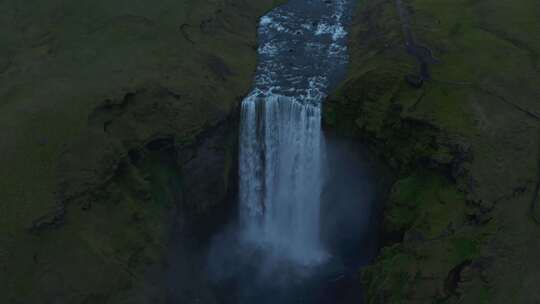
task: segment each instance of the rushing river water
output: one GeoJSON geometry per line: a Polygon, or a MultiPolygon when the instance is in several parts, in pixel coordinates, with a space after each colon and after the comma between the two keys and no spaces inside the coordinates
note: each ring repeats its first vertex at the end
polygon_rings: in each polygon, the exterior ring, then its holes
{"type": "Polygon", "coordinates": [[[259,29],[259,62],[253,89],[242,104],[240,136],[239,175],[239,213],[229,228],[214,236],[209,249],[206,269],[217,303],[235,304],[342,303],[362,303],[358,274],[360,267],[373,257],[377,246],[377,179],[373,177],[379,170],[362,147],[357,144],[338,139],[321,131],[321,105],[328,93],[344,78],[347,62],[347,28],[356,0],[292,0],[261,18],[259,29]]]}
{"type": "Polygon", "coordinates": [[[347,35],[346,28],[352,9],[352,1],[344,0],[325,1],[319,0],[292,0],[287,4],[277,8],[261,18],[259,29],[259,63],[253,91],[242,103],[240,142],[240,218],[245,239],[254,244],[292,262],[306,265],[320,263],[327,256],[320,239],[320,201],[323,182],[322,165],[325,148],[321,130],[321,104],[328,92],[343,74],[347,60],[346,39],[347,35]]]}

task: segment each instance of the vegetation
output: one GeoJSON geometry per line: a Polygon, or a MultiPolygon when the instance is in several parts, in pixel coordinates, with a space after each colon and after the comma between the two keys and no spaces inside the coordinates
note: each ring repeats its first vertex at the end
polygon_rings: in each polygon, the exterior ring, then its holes
{"type": "MultiPolygon", "coordinates": [[[[5,303],[164,303],[167,286],[155,278],[168,267],[166,254],[174,242],[170,234],[181,231],[185,220],[178,211],[188,212],[193,220],[227,198],[234,161],[235,134],[222,127],[249,87],[256,62],[256,24],[259,16],[282,1],[268,0],[224,0],[106,1],[28,1],[6,0],[0,2],[0,139],[0,292],[5,303]]],[[[534,303],[540,301],[538,289],[540,266],[539,186],[540,174],[540,3],[536,0],[362,0],[350,36],[351,64],[347,78],[325,104],[325,126],[368,142],[400,175],[388,197],[383,222],[385,244],[377,260],[362,273],[368,303],[534,303]]],[[[193,296],[190,287],[180,292],[193,296]]],[[[185,267],[196,267],[187,259],[185,267]]]]}
{"type": "Polygon", "coordinates": [[[540,226],[533,221],[531,211],[537,212],[536,203],[530,204],[537,196],[540,107],[537,102],[540,96],[540,7],[538,1],[494,1],[417,0],[395,1],[367,0],[361,2],[350,38],[351,64],[347,79],[329,99],[325,106],[325,125],[366,141],[390,163],[400,175],[387,202],[384,219],[386,246],[374,264],[363,271],[368,303],[532,303],[540,299],[540,295],[532,291],[539,282],[540,265],[536,258],[540,252],[537,240],[540,235],[540,226]],[[423,52],[419,56],[406,47],[408,26],[418,47],[423,52]],[[420,84],[409,80],[421,77],[421,61],[427,62],[429,73],[420,84]]]}
{"type": "Polygon", "coordinates": [[[156,272],[163,271],[173,229],[183,219],[175,217],[179,208],[191,209],[195,215],[223,201],[228,190],[235,136],[213,128],[223,124],[249,88],[256,62],[256,28],[258,17],[279,3],[273,0],[159,1],[24,1],[9,0],[0,2],[0,38],[0,139],[2,147],[0,151],[0,290],[2,303],[159,303],[166,300],[155,296],[160,294],[156,272]],[[211,177],[203,179],[199,170],[207,170],[211,177]]]}

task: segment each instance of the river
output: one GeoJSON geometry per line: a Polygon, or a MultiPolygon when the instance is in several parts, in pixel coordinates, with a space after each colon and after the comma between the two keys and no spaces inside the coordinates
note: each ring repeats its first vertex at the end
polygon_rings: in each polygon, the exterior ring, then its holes
{"type": "Polygon", "coordinates": [[[359,143],[321,130],[321,109],[326,96],[344,79],[347,68],[347,30],[356,0],[292,0],[261,17],[259,29],[259,61],[252,90],[242,102],[239,141],[238,201],[234,210],[217,210],[211,218],[194,226],[191,234],[178,236],[174,243],[179,245],[171,252],[167,285],[170,303],[249,304],[290,304],[295,303],[318,304],[335,304],[362,303],[360,271],[377,253],[381,204],[388,189],[389,180],[385,166],[359,143]]]}
{"type": "Polygon", "coordinates": [[[224,303],[338,303],[340,298],[347,302],[361,302],[361,293],[358,275],[360,266],[373,255],[376,241],[377,211],[373,204],[376,192],[365,152],[360,148],[324,134],[321,128],[321,106],[328,94],[344,78],[347,66],[347,29],[356,1],[346,0],[323,1],[309,0],[292,0],[261,17],[259,28],[259,62],[252,91],[242,102],[239,156],[239,213],[237,225],[228,232],[217,237],[210,255],[210,271],[220,292],[220,301],[224,303]]]}

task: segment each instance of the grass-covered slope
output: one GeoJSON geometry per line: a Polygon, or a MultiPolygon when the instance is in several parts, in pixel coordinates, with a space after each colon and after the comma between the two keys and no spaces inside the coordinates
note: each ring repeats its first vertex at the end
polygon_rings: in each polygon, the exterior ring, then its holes
{"type": "Polygon", "coordinates": [[[540,300],[537,286],[540,282],[540,225],[534,220],[540,216],[540,209],[534,201],[538,199],[540,135],[540,1],[480,0],[476,1],[448,0],[361,0],[350,38],[351,65],[347,79],[325,105],[325,122],[328,127],[365,140],[394,166],[401,176],[394,186],[386,206],[383,227],[386,243],[377,260],[363,272],[366,295],[369,303],[534,303],[540,300]],[[421,61],[428,65],[429,76],[420,87],[417,76],[421,74],[421,61]],[[417,51],[411,53],[411,38],[417,51]]]}
{"type": "Polygon", "coordinates": [[[249,88],[256,61],[256,28],[259,16],[278,3],[272,0],[168,0],[30,1],[0,0],[0,167],[0,298],[2,303],[158,303],[160,299],[146,300],[141,294],[151,294],[151,283],[141,283],[148,278],[147,269],[159,267],[165,253],[174,216],[182,208],[197,213],[223,200],[228,189],[235,137],[221,128],[212,128],[225,120],[249,88]]]}

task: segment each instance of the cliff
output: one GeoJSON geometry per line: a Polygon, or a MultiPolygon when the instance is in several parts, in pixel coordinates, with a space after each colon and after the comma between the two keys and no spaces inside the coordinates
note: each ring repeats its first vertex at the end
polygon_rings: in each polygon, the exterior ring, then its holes
{"type": "Polygon", "coordinates": [[[209,212],[227,203],[233,181],[236,152],[236,109],[249,88],[256,63],[256,29],[259,16],[278,3],[272,0],[160,1],[21,1],[9,0],[0,2],[0,34],[3,41],[0,47],[0,199],[0,292],[4,303],[159,303],[166,300],[165,284],[158,284],[168,267],[167,253],[177,238],[173,234],[184,233],[189,221],[199,222],[209,212]]]}
{"type": "Polygon", "coordinates": [[[351,63],[347,79],[325,104],[325,126],[365,142],[391,165],[399,176],[385,205],[382,234],[385,244],[376,260],[362,272],[367,303],[534,303],[540,299],[536,286],[539,282],[540,226],[538,220],[540,103],[540,4],[533,0],[509,1],[491,0],[469,1],[442,0],[438,1],[420,0],[361,0],[350,37],[351,63]]]}

